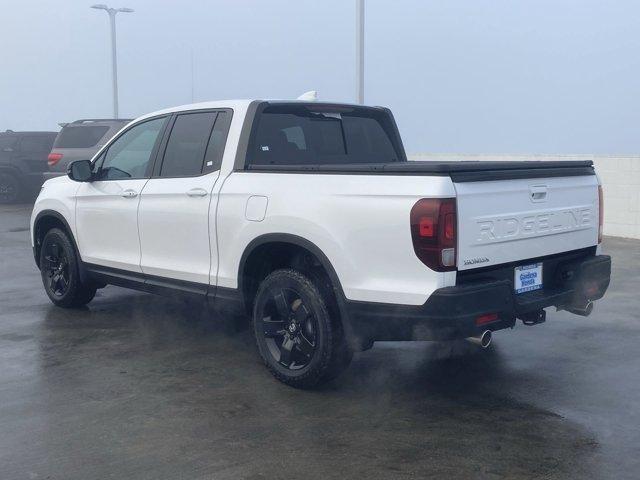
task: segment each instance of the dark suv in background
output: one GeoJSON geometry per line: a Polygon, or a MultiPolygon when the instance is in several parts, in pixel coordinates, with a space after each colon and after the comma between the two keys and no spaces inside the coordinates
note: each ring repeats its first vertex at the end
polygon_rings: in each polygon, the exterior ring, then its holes
{"type": "Polygon", "coordinates": [[[62,128],[58,134],[48,158],[49,172],[45,174],[45,179],[65,174],[67,166],[71,161],[91,159],[99,149],[123,127],[132,120],[128,119],[83,119],[65,124],[61,124],[62,128]]]}
{"type": "Polygon", "coordinates": [[[43,183],[43,174],[48,170],[47,158],[58,132],[16,132],[8,130],[0,133],[0,203],[12,203],[25,199],[30,195],[34,195],[43,183]]]}

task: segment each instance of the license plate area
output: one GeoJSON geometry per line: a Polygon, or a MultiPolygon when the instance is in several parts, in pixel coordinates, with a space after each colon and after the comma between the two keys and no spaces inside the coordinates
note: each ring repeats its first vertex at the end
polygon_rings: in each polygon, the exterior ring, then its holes
{"type": "Polygon", "coordinates": [[[542,289],[543,285],[543,262],[533,264],[517,266],[514,269],[514,289],[516,294],[519,294],[536,290],[542,289]]]}

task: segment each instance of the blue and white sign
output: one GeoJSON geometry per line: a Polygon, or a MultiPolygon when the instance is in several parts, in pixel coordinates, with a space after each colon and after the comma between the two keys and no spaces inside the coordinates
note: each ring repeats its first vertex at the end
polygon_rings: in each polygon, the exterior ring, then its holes
{"type": "Polygon", "coordinates": [[[541,289],[543,285],[542,269],[543,263],[537,263],[535,264],[519,266],[515,267],[514,287],[517,294],[531,291],[541,289]]]}

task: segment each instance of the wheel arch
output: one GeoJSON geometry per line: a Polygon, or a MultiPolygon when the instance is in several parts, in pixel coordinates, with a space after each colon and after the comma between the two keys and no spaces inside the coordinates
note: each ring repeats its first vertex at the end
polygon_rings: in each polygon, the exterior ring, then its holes
{"type": "Polygon", "coordinates": [[[255,265],[256,255],[267,248],[289,248],[296,253],[307,253],[319,263],[326,275],[343,318],[345,317],[344,301],[345,297],[340,280],[331,262],[321,249],[311,241],[297,235],[284,233],[269,233],[255,238],[249,243],[242,254],[238,270],[238,289],[242,299],[244,308],[249,309],[250,305],[246,294],[251,292],[255,280],[248,276],[249,268],[255,265]]]}
{"type": "Polygon", "coordinates": [[[78,248],[71,228],[65,217],[60,213],[54,210],[43,210],[37,214],[33,227],[33,251],[36,264],[40,269],[40,248],[46,232],[53,228],[59,228],[67,233],[71,241],[74,248],[80,264],[82,263],[80,257],[78,248]]]}

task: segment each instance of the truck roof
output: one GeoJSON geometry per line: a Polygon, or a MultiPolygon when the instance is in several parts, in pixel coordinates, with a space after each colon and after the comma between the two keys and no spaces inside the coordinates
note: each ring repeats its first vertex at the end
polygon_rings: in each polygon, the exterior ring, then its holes
{"type": "Polygon", "coordinates": [[[280,99],[255,99],[241,99],[229,100],[211,101],[188,104],[163,109],[146,114],[135,119],[136,121],[159,115],[172,113],[191,110],[199,110],[221,108],[230,108],[236,110],[246,110],[251,103],[255,101],[264,102],[300,104],[317,104],[321,105],[326,104],[360,107],[364,106],[358,104],[346,102],[330,102],[302,100],[280,99]]]}

